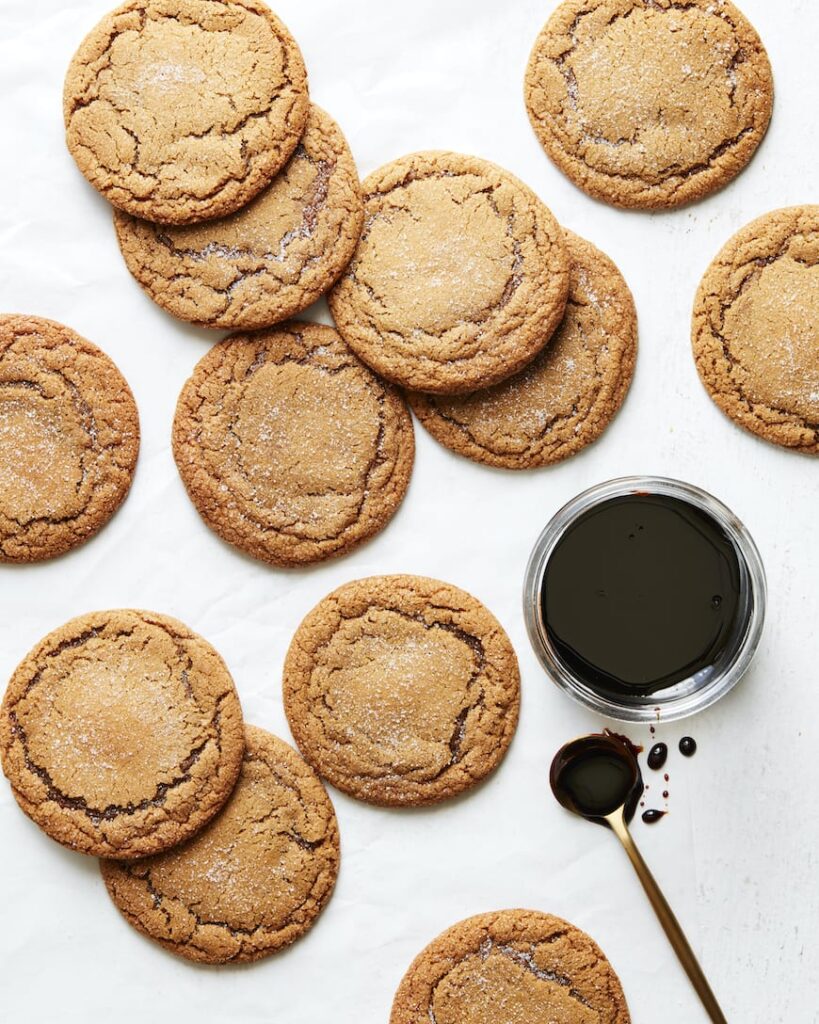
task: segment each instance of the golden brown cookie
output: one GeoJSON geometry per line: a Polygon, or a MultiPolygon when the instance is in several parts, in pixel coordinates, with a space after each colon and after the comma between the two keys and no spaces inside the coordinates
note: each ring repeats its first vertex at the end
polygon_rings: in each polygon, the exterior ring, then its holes
{"type": "Polygon", "coordinates": [[[88,539],[105,525],[124,500],[130,488],[139,449],[139,419],[132,393],[116,366],[101,350],[60,323],[26,315],[0,315],[0,562],[34,562],[60,555],[88,539]]]}
{"type": "Polygon", "coordinates": [[[566,230],[566,239],[572,263],[569,297],[563,321],[547,347],[520,373],[493,387],[464,396],[437,396],[413,392],[407,398],[423,426],[440,442],[458,454],[492,466],[514,469],[538,468],[571,456],[599,437],[622,404],[633,376],[637,345],[636,309],[628,286],[612,261],[588,242],[566,230]]]}
{"type": "Polygon", "coordinates": [[[261,191],[290,157],[305,126],[309,108],[306,73],[299,48],[284,25],[261,0],[129,0],[102,19],[81,44],[70,64],[64,87],[64,113],[67,145],[84,176],[113,204],[137,217],[168,224],[188,223],[231,214],[261,191]]]}
{"type": "Polygon", "coordinates": [[[732,3],[723,0],[563,0],[540,33],[531,54],[525,80],[525,98],[530,120],[549,157],[575,184],[597,199],[625,208],[672,208],[701,198],[731,181],[747,165],[768,129],[773,105],[773,78],[767,54],[754,28],[732,3]]]}
{"type": "Polygon", "coordinates": [[[331,327],[294,321],[273,330],[232,336],[212,348],[197,366],[180,395],[174,423],[173,445],[177,466],[191,498],[207,525],[226,541],[259,559],[283,566],[302,565],[342,554],[385,527],[406,493],[414,458],[412,418],[400,395],[361,363],[331,327]]]}
{"type": "Polygon", "coordinates": [[[692,336],[695,361],[702,381],[716,404],[739,425],[775,444],[812,454],[819,454],[819,206],[799,206],[771,212],[747,225],[726,244],[702,279],[694,305],[692,336]]]}
{"type": "Polygon", "coordinates": [[[448,929],[417,956],[403,978],[394,1000],[389,1024],[571,1024],[630,1024],[631,1019],[619,979],[599,947],[588,935],[560,918],[530,910],[510,910],[473,916],[448,929]]]}
{"type": "Polygon", "coordinates": [[[133,862],[101,861],[102,873],[111,898],[132,926],[170,951],[190,960],[211,964],[259,960],[292,943],[309,929],[332,894],[339,867],[339,835],[334,809],[319,779],[288,744],[259,728],[247,726],[246,747],[238,783],[223,810],[192,840],[170,851],[133,862]]]}
{"type": "Polygon", "coordinates": [[[413,420],[398,391],[382,381],[356,358],[332,328],[294,321],[272,330],[228,337],[202,358],[179,396],[173,430],[173,453],[188,494],[204,520],[225,542],[274,565],[302,565],[344,554],[385,527],[404,498],[415,459],[413,420]]]}
{"type": "Polygon", "coordinates": [[[445,152],[426,152],[404,157],[371,174],[364,182],[365,222],[361,239],[349,267],[327,297],[340,334],[366,363],[389,380],[411,388],[436,393],[463,393],[498,382],[522,368],[543,348],[563,315],[569,283],[569,262],[561,230],[549,211],[533,192],[503,169],[475,157],[445,152]]]}
{"type": "Polygon", "coordinates": [[[14,672],[0,710],[0,756],[18,804],[49,836],[72,849],[97,856],[129,859],[148,855],[178,844],[202,828],[225,802],[237,779],[244,746],[241,707],[230,675],[220,656],[209,644],[175,619],[142,610],[99,611],[75,618],[40,641],[14,672]]]}
{"type": "Polygon", "coordinates": [[[519,674],[516,656],[503,627],[479,601],[456,587],[431,579],[404,574],[355,580],[330,593],[306,616],[293,638],[284,666],[283,687],[285,709],[291,730],[302,753],[323,777],[351,796],[379,805],[408,806],[427,804],[449,798],[479,782],[501,762],[517,726],[520,698],[519,674]]]}
{"type": "Polygon", "coordinates": [[[114,219],[120,246],[128,268],[153,300],[177,318],[208,327],[255,329],[272,325],[305,309],[332,285],[348,263],[357,244],[363,221],[363,203],[355,165],[345,138],[334,121],[318,107],[312,106],[305,133],[288,164],[249,205],[226,218],[201,224],[176,227],[160,226],[116,210],[114,219]]]}

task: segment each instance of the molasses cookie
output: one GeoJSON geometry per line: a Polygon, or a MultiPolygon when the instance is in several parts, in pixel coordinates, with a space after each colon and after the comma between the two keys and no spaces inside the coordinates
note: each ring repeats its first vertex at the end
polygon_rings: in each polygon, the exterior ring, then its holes
{"type": "Polygon", "coordinates": [[[274,330],[233,336],[214,346],[199,363],[180,395],[174,425],[174,456],[189,495],[206,523],[226,541],[260,559],[282,566],[294,566],[338,556],[385,527],[406,493],[414,457],[412,418],[400,395],[363,365],[330,327],[292,321],[274,330]]]}
{"type": "Polygon", "coordinates": [[[309,109],[306,74],[299,48],[286,28],[261,0],[129,0],[102,19],[81,44],[69,67],[63,91],[67,145],[84,176],[113,204],[135,216],[162,223],[182,224],[230,214],[253,198],[287,161],[304,129],[309,109]]]}
{"type": "Polygon", "coordinates": [[[223,661],[209,644],[175,619],[144,611],[122,610],[91,613],[72,620],[44,638],[26,657],[13,674],[0,710],[0,756],[18,804],[50,837],[75,850],[102,857],[130,859],[158,852],[185,840],[204,826],[225,802],[237,779],[244,746],[241,710],[233,682],[223,661]]]}
{"type": "Polygon", "coordinates": [[[386,378],[413,389],[437,393],[463,393],[498,382],[522,368],[545,346],[564,313],[569,281],[569,261],[562,233],[553,216],[532,191],[503,169],[478,158],[445,152],[428,152],[407,156],[374,172],[364,181],[365,219],[362,237],[349,267],[327,297],[340,334],[366,363],[386,378]]]}
{"type": "Polygon", "coordinates": [[[771,442],[807,453],[819,454],[819,206],[800,206],[774,211],[748,224],[727,243],[705,274],[695,299],[692,333],[695,360],[702,382],[717,405],[738,424],[771,442]]]}
{"type": "Polygon", "coordinates": [[[339,835],[334,809],[319,779],[288,744],[259,728],[245,727],[246,745],[238,783],[222,811],[195,838],[173,850],[134,862],[102,861],[102,874],[112,900],[130,924],[168,950],[190,960],[211,964],[259,960],[294,942],[311,927],[332,893],[339,867],[339,835]]]}
{"type": "Polygon", "coordinates": [[[765,135],[772,113],[773,81],[769,60],[758,34],[738,9],[727,0],[564,0],[544,27],[533,48],[525,79],[525,98],[530,120],[549,157],[576,185],[602,201],[625,208],[671,208],[696,200],[724,186],[746,166],[765,135]]]}
{"type": "Polygon", "coordinates": [[[633,375],[637,344],[636,310],[628,286],[611,260],[591,244],[567,231],[566,239],[572,263],[570,291],[563,321],[546,348],[520,373],[495,386],[464,396],[437,396],[411,392],[407,398],[423,426],[446,447],[476,461],[503,468],[526,469],[548,465],[574,454],[599,437],[623,402],[633,375]]]}
{"type": "Polygon", "coordinates": [[[115,223],[120,246],[128,268],[154,301],[180,319],[212,328],[251,329],[266,327],[295,315],[319,298],[336,280],[352,257],[363,223],[363,204],[355,165],[345,138],[334,121],[316,106],[312,106],[305,133],[287,165],[249,205],[226,218],[201,224],[176,227],[160,226],[116,210],[115,223]]]}
{"type": "Polygon", "coordinates": [[[403,979],[394,1000],[389,1024],[495,1024],[503,1021],[524,1024],[630,1024],[631,1019],[619,979],[599,947],[587,934],[559,918],[531,910],[510,910],[474,916],[448,929],[416,957],[403,979]]]}
{"type": "Polygon", "coordinates": [[[478,783],[500,763],[514,735],[519,711],[519,673],[515,653],[501,625],[478,600],[449,584],[417,576],[394,575],[349,582],[322,600],[300,624],[287,654],[283,680],[285,711],[298,747],[320,775],[351,796],[379,805],[404,806],[428,804],[446,799],[478,783]]]}
{"type": "Polygon", "coordinates": [[[103,527],[122,503],[130,488],[139,449],[139,418],[131,390],[112,361],[100,349],[61,324],[35,317],[20,315],[0,315],[0,562],[33,562],[57,556],[84,542],[103,527]]]}

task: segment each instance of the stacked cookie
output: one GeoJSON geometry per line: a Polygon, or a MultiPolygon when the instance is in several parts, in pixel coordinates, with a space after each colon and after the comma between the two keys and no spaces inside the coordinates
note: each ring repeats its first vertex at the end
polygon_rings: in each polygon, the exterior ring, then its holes
{"type": "Polygon", "coordinates": [[[103,19],[77,49],[65,80],[64,107],[67,145],[84,175],[114,206],[117,236],[128,268],[156,302],[176,317],[208,327],[247,330],[267,327],[299,313],[328,289],[349,261],[361,230],[363,213],[357,172],[346,140],[331,116],[309,102],[306,70],[298,45],[282,22],[260,0],[130,0],[103,19]]]}
{"type": "Polygon", "coordinates": [[[306,617],[293,639],[284,672],[285,705],[292,730],[307,762],[281,739],[244,723],[238,696],[226,664],[209,644],[175,619],[152,612],[125,610],[90,613],[69,622],[42,639],[15,670],[0,708],[0,759],[20,808],[51,837],[73,850],[101,858],[101,870],[112,899],[133,926],[177,955],[204,963],[256,960],[290,944],[310,927],[332,894],[340,860],[336,816],[319,774],[350,795],[377,804],[403,806],[435,803],[476,785],[498,766],[510,743],[518,721],[520,679],[514,650],[502,627],[479,601],[447,583],[407,575],[355,581],[330,594],[306,617]]]}
{"type": "Polygon", "coordinates": [[[414,153],[382,168],[364,180],[365,228],[349,266],[329,294],[329,304],[340,333],[351,348],[382,376],[406,389],[410,404],[429,433],[454,451],[490,465],[518,469],[544,466],[571,455],[599,436],[624,399],[633,373],[636,353],[636,314],[630,291],[612,262],[593,246],[561,228],[539,197],[507,171],[478,158],[443,152],[414,153]]]}
{"type": "Polygon", "coordinates": [[[330,897],[338,871],[339,836],[333,807],[319,779],[291,747],[263,730],[244,725],[238,697],[227,666],[209,644],[178,621],[155,613],[125,610],[92,613],[73,620],[45,637],[15,669],[0,710],[0,756],[18,804],[49,836],[72,849],[101,858],[102,873],[112,899],[132,925],[180,956],[211,964],[259,959],[289,944],[308,929],[330,897]]]}
{"type": "Polygon", "coordinates": [[[386,526],[406,493],[414,456],[413,428],[405,397],[434,437],[457,452],[493,465],[522,469],[558,461],[596,438],[623,401],[634,368],[637,320],[628,287],[604,254],[561,229],[543,203],[512,175],[482,160],[449,153],[421,153],[390,164],[368,178],[362,191],[348,145],[333,119],[308,101],[306,73],[298,46],[280,21],[259,0],[131,0],[102,20],[77,50],[66,80],[64,104],[68,146],[87,179],[114,204],[117,235],[127,266],[152,298],[172,315],[201,326],[238,330],[203,358],[180,396],[174,428],[174,455],[189,495],[207,524],[226,541],[275,565],[296,566],[342,554],[386,526]],[[290,319],[326,292],[340,333],[290,319]]]}

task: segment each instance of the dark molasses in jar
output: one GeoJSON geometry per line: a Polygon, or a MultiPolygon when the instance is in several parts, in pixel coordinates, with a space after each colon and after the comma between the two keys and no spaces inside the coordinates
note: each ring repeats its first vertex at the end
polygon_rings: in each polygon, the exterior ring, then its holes
{"type": "Polygon", "coordinates": [[[734,642],[740,614],[741,569],[737,550],[720,523],[705,511],[680,498],[668,494],[634,493],[613,497],[586,510],[566,529],[548,558],[541,586],[541,612],[547,635],[560,660],[594,691],[615,700],[625,695],[656,694],[715,665],[727,646],[734,642]]]}

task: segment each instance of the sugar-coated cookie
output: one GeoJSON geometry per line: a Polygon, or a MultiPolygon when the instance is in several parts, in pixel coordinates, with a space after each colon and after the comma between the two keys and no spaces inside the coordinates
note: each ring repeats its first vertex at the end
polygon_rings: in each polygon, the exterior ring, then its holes
{"type": "Polygon", "coordinates": [[[600,948],[588,935],[567,922],[549,914],[528,910],[509,910],[476,915],[449,928],[418,955],[406,973],[395,997],[389,1024],[501,1024],[607,1024],[630,1024],[631,1019],[620,981],[600,948]]]}
{"type": "Polygon", "coordinates": [[[394,514],[406,492],[415,456],[411,415],[398,391],[378,378],[349,349],[331,327],[294,321],[270,330],[229,337],[212,348],[199,363],[180,395],[174,425],[174,456],[188,493],[206,523],[223,539],[255,557],[281,566],[296,566],[343,554],[383,528],[394,514]]]}
{"type": "Polygon", "coordinates": [[[567,231],[566,239],[572,263],[570,292],[563,321],[544,350],[520,373],[494,386],[465,396],[440,396],[410,392],[407,397],[420,422],[436,439],[455,452],[487,465],[512,469],[526,469],[550,465],[576,453],[599,437],[621,406],[633,376],[637,346],[637,316],[630,290],[613,262],[590,243],[567,231]]]}
{"type": "Polygon", "coordinates": [[[50,837],[77,851],[102,857],[130,859],[145,856],[182,842],[200,829],[223,805],[236,782],[244,747],[241,709],[232,678],[216,650],[177,620],[144,610],[96,611],[74,619],[40,640],[14,672],[0,709],[0,757],[18,804],[50,837]]]}
{"type": "Polygon", "coordinates": [[[285,663],[283,682],[285,710],[298,747],[320,775],[350,795],[378,805],[404,806],[427,804],[446,799],[478,783],[500,763],[517,726],[520,697],[518,662],[510,642],[500,624],[480,602],[460,589],[439,581],[407,574],[360,579],[344,585],[323,599],[304,619],[293,638],[285,663]]]}
{"type": "Polygon", "coordinates": [[[773,211],[747,225],[726,244],[704,275],[695,300],[692,330],[693,350],[699,375],[715,403],[738,424],[771,442],[806,453],[819,454],[819,206],[800,206],[773,211]]]}
{"type": "Polygon", "coordinates": [[[124,501],[131,485],[139,449],[140,434],[138,413],[130,388],[110,358],[97,347],[60,323],[27,315],[0,315],[0,562],[33,562],[55,557],[79,545],[99,531],[124,501]]]}
{"type": "Polygon", "coordinates": [[[530,120],[549,157],[574,183],[594,197],[622,208],[673,208],[701,198],[727,184],[746,166],[762,140],[771,118],[774,88],[769,59],[757,32],[733,3],[717,0],[564,0],[543,28],[531,53],[525,80],[525,98],[530,120]]]}
{"type": "Polygon", "coordinates": [[[412,389],[438,393],[463,393],[496,383],[518,371],[542,349],[563,316],[569,284],[569,260],[562,233],[552,214],[534,193],[505,170],[475,157],[445,152],[429,152],[410,155],[379,169],[364,180],[365,224],[359,245],[347,270],[327,296],[339,332],[363,360],[384,377],[412,389]]]}
{"type": "Polygon", "coordinates": [[[175,954],[204,964],[255,961],[291,944],[310,928],[332,894],[339,867],[339,832],[333,807],[318,777],[288,744],[259,728],[247,726],[244,756],[238,781],[225,807],[202,831],[187,843],[161,854],[131,862],[103,861],[100,866],[109,894],[121,913],[135,928],[175,954]]]}
{"type": "Polygon", "coordinates": [[[181,224],[227,215],[250,201],[288,160],[304,129],[309,109],[306,74],[301,53],[289,31],[261,0],[129,0],[104,17],[81,44],[71,62],[65,82],[63,103],[67,145],[82,173],[110,203],[136,216],[160,223],[181,224]]]}

